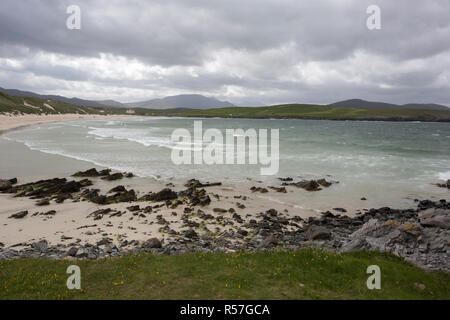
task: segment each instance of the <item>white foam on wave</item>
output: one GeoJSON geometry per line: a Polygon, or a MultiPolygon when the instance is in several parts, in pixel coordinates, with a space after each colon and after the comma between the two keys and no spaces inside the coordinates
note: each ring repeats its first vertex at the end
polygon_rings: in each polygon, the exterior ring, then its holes
{"type": "Polygon", "coordinates": [[[445,171],[447,172],[442,172],[438,173],[438,178],[442,180],[449,180],[450,178],[450,171],[445,171]]]}

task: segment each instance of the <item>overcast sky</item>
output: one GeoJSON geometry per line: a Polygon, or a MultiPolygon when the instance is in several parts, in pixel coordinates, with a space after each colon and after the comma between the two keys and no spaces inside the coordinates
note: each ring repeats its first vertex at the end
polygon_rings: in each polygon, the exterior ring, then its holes
{"type": "Polygon", "coordinates": [[[2,0],[0,8],[0,87],[91,99],[113,99],[123,102],[137,101],[183,93],[197,93],[215,97],[241,105],[255,105],[297,102],[325,104],[345,99],[354,98],[400,103],[415,102],[432,102],[450,105],[450,0],[444,0],[302,0],[162,0],[158,1],[140,0],[61,1],[51,0],[2,0]],[[377,4],[381,10],[381,30],[369,30],[366,25],[367,6],[377,4]],[[81,30],[70,30],[66,27],[67,7],[74,4],[81,8],[81,30]]]}

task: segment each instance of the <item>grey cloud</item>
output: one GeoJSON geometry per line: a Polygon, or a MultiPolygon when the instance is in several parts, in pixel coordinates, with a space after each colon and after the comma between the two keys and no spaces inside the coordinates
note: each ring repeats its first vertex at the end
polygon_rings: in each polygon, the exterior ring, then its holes
{"type": "MultiPolygon", "coordinates": [[[[316,0],[303,1],[293,0],[235,0],[219,1],[205,0],[139,1],[102,0],[98,1],[78,0],[71,1],[3,0],[0,9],[0,58],[22,61],[20,68],[0,63],[1,86],[50,91],[56,82],[47,79],[78,82],[94,92],[108,91],[119,92],[119,88],[159,91],[162,95],[173,90],[213,94],[226,98],[226,87],[237,86],[249,94],[229,96],[237,101],[262,101],[266,103],[301,101],[323,103],[350,97],[373,98],[395,102],[405,102],[421,99],[449,104],[449,83],[435,85],[444,68],[449,68],[450,42],[450,2],[446,0],[410,1],[406,0],[375,0],[382,10],[382,30],[370,32],[366,27],[366,9],[374,0],[348,0],[344,1],[316,0]],[[159,66],[166,70],[176,67],[181,69],[155,79],[120,79],[83,70],[67,65],[53,65],[40,58],[39,63],[31,60],[37,55],[61,54],[75,59],[93,57],[100,58],[102,53],[136,59],[147,66],[159,66]],[[284,76],[300,65],[309,62],[332,62],[338,64],[349,63],[344,75],[361,73],[362,83],[344,83],[335,79],[330,69],[322,82],[312,85],[304,75],[287,81],[284,76]],[[351,58],[358,52],[364,52],[397,65],[413,60],[422,60],[421,65],[410,70],[384,70],[383,74],[369,74],[350,64],[351,58]],[[82,31],[68,30],[65,26],[67,5],[78,4],[82,11],[82,31]],[[216,71],[208,70],[206,66],[224,52],[229,52],[232,56],[226,65],[216,71]],[[199,77],[194,77],[187,72],[188,67],[194,67],[199,77]],[[10,76],[14,74],[22,74],[23,80],[10,76]],[[42,77],[40,85],[34,77],[42,77]],[[388,84],[390,88],[383,88],[381,84],[388,84]],[[234,67],[239,74],[232,73],[234,67]]],[[[375,62],[367,61],[368,69],[375,62]]]]}

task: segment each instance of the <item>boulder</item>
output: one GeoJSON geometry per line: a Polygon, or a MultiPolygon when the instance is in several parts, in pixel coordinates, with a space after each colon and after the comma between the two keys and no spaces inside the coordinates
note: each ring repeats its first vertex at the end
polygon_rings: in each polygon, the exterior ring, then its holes
{"type": "Polygon", "coordinates": [[[41,252],[41,253],[45,253],[47,251],[48,247],[48,242],[45,240],[40,240],[42,241],[32,243],[31,246],[33,248],[41,252]]]}
{"type": "Polygon", "coordinates": [[[161,248],[162,246],[161,241],[156,238],[150,238],[152,239],[148,239],[144,244],[144,247],[151,248],[161,248]]]}
{"type": "Polygon", "coordinates": [[[431,208],[433,209],[428,209],[419,213],[419,220],[421,225],[425,227],[437,227],[445,229],[450,229],[450,210],[446,209],[435,209],[431,208]]]}
{"type": "Polygon", "coordinates": [[[9,190],[12,186],[12,185],[11,181],[7,180],[0,180],[0,192],[3,191],[9,190]]]}
{"type": "Polygon", "coordinates": [[[326,228],[321,226],[313,225],[309,227],[307,231],[308,238],[311,240],[329,240],[331,237],[331,231],[326,228]]]}

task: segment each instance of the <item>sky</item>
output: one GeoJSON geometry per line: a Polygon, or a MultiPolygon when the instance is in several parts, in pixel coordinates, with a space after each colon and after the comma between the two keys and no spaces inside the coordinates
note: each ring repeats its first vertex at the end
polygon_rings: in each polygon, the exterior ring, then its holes
{"type": "Polygon", "coordinates": [[[132,102],[178,94],[197,93],[248,106],[284,103],[314,103],[325,104],[352,98],[397,103],[438,103],[450,106],[450,1],[446,0],[223,0],[100,0],[96,1],[36,0],[2,0],[0,8],[0,87],[95,100],[112,99],[122,102],[132,102]],[[81,29],[69,29],[67,7],[77,5],[80,9],[81,29]],[[380,9],[380,29],[369,29],[366,21],[373,15],[366,12],[369,5],[377,5],[380,9]]]}

